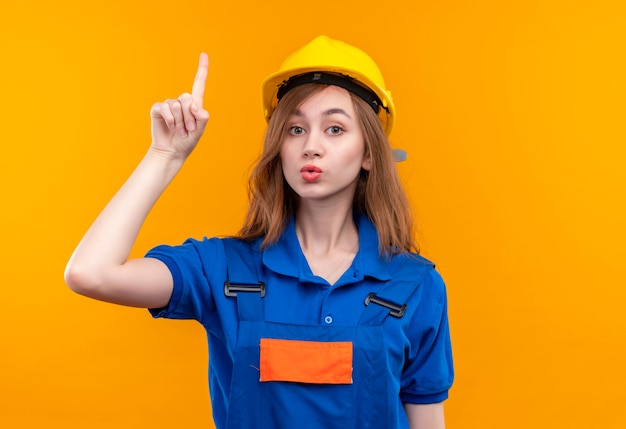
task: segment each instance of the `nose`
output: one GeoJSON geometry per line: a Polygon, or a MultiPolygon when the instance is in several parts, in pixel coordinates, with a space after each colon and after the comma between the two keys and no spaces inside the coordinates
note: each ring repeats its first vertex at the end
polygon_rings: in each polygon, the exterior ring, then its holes
{"type": "Polygon", "coordinates": [[[316,133],[309,133],[304,143],[303,150],[303,154],[305,158],[312,158],[319,157],[323,155],[323,146],[321,142],[321,137],[316,133]]]}

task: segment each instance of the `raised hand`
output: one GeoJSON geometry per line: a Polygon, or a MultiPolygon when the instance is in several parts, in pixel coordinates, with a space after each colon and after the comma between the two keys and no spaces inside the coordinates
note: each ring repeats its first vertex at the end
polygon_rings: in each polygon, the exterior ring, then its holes
{"type": "Polygon", "coordinates": [[[172,276],[165,265],[153,258],[129,258],[130,253],[144,220],[160,196],[178,172],[202,135],[209,117],[208,112],[203,109],[203,99],[208,68],[208,57],[202,53],[191,93],[185,93],[176,99],[157,103],[151,108],[152,130],[152,146],[129,178],[96,219],[77,247],[67,266],[65,275],[66,281],[73,290],[81,294],[105,301],[134,306],[154,308],[166,306],[171,296],[173,285],[172,276]]]}
{"type": "Polygon", "coordinates": [[[193,84],[191,94],[183,93],[176,99],[170,99],[154,104],[151,109],[152,131],[152,149],[164,154],[173,158],[185,158],[193,151],[204,131],[209,115],[207,111],[203,109],[203,101],[208,69],[208,56],[204,52],[200,56],[198,68],[193,84]]]}

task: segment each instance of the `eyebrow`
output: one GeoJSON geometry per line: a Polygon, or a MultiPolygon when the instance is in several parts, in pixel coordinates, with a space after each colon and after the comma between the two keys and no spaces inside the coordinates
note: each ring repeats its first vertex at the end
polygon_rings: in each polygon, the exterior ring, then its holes
{"type": "MultiPolygon", "coordinates": [[[[352,119],[350,115],[344,110],[340,108],[332,108],[322,112],[322,116],[330,116],[334,114],[342,114],[351,119],[352,119]]],[[[300,109],[296,109],[293,113],[293,115],[301,117],[304,116],[301,110],[300,109]]]]}

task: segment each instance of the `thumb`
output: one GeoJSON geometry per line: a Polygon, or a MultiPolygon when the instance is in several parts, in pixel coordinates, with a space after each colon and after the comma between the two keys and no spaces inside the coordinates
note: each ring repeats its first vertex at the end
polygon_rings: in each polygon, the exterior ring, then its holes
{"type": "Polygon", "coordinates": [[[208,111],[202,108],[194,101],[192,101],[190,108],[192,113],[196,119],[197,122],[202,122],[206,123],[208,120],[210,116],[208,111]]]}

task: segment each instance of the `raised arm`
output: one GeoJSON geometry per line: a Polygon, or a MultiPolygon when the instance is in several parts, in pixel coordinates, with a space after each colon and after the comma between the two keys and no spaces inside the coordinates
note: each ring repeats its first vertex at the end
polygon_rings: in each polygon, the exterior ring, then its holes
{"type": "Polygon", "coordinates": [[[167,305],[171,295],[173,284],[169,269],[161,262],[152,258],[128,259],[132,247],[146,217],[162,193],[181,168],[184,162],[196,146],[204,131],[209,115],[203,107],[203,100],[208,68],[208,57],[203,53],[200,58],[191,93],[184,93],[177,98],[154,104],[151,109],[152,131],[152,143],[148,151],[133,173],[100,214],[79,243],[68,263],[65,272],[65,279],[69,287],[77,293],[100,300],[131,306],[156,308],[167,305]]]}

